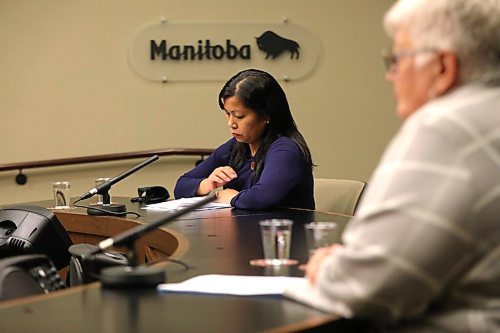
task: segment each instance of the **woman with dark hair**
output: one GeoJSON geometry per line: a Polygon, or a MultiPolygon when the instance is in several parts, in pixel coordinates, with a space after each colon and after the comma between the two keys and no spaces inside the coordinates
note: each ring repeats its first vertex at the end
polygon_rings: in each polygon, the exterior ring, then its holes
{"type": "Polygon", "coordinates": [[[230,203],[233,207],[245,209],[262,209],[279,206],[314,209],[312,162],[311,153],[293,118],[284,92],[276,80],[268,73],[253,68],[238,73],[225,84],[219,94],[219,106],[225,113],[232,138],[214,151],[208,158],[193,169],[179,178],[175,187],[174,192],[176,198],[203,196],[218,188],[223,187],[217,194],[219,202],[230,203]]]}

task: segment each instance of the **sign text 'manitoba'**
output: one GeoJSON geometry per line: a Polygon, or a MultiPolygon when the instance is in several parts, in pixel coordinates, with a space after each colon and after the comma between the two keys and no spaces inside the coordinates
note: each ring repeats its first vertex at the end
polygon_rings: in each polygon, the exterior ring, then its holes
{"type": "Polygon", "coordinates": [[[231,59],[236,59],[238,58],[248,60],[251,58],[251,50],[250,45],[246,44],[239,47],[233,44],[230,39],[226,39],[225,45],[216,44],[212,45],[210,40],[206,39],[207,40],[198,40],[197,45],[169,45],[166,40],[161,40],[159,43],[154,40],[150,40],[150,59],[155,61],[158,57],[162,60],[195,60],[214,59],[219,60],[224,58],[231,59]]]}

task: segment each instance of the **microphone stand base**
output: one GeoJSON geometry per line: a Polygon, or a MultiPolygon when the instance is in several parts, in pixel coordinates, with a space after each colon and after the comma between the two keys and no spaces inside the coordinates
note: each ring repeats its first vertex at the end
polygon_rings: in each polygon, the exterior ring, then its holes
{"type": "Polygon", "coordinates": [[[109,267],[102,270],[99,278],[104,288],[124,289],[137,288],[156,288],[157,285],[165,282],[166,276],[164,270],[152,267],[137,266],[133,267],[129,266],[115,266],[113,267],[109,267]]]}
{"type": "Polygon", "coordinates": [[[87,214],[90,215],[102,215],[100,216],[109,215],[115,216],[118,215],[126,215],[127,209],[125,205],[123,204],[114,203],[110,204],[97,204],[90,206],[92,207],[87,208],[87,214]]]}

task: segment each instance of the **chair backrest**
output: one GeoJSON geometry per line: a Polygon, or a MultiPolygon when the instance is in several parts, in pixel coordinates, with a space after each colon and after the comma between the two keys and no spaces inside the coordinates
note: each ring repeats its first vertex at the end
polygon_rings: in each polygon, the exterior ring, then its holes
{"type": "Polygon", "coordinates": [[[348,215],[354,215],[358,203],[366,184],[367,183],[358,180],[334,179],[314,178],[314,193],[316,206],[316,210],[320,211],[338,213],[348,215]]]}

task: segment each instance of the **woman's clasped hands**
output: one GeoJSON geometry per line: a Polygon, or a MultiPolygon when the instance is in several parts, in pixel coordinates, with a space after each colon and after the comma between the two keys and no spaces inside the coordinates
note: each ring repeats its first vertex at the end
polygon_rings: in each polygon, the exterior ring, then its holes
{"type": "MultiPolygon", "coordinates": [[[[216,189],[221,187],[225,185],[237,177],[237,173],[229,166],[224,166],[214,169],[213,171],[208,177],[201,182],[197,192],[198,195],[205,195],[216,189]]],[[[228,202],[239,192],[234,190],[226,190],[218,191],[218,202],[228,202]]]]}

